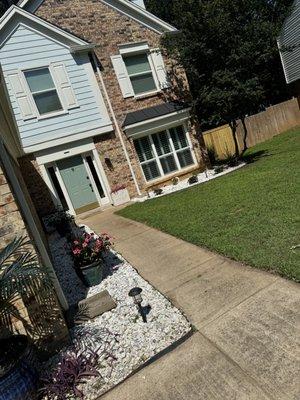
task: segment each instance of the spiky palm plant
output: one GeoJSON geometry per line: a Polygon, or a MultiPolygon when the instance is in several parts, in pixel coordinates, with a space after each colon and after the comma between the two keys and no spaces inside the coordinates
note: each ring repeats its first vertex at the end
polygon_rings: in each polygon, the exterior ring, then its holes
{"type": "Polygon", "coordinates": [[[14,318],[21,321],[25,329],[28,333],[32,333],[32,328],[30,324],[21,314],[15,304],[17,298],[23,296],[28,297],[33,291],[37,282],[43,282],[43,287],[53,288],[47,272],[44,267],[40,265],[35,255],[29,250],[30,242],[26,238],[20,237],[15,239],[0,251],[0,320],[4,325],[9,326],[12,318],[14,318]]]}

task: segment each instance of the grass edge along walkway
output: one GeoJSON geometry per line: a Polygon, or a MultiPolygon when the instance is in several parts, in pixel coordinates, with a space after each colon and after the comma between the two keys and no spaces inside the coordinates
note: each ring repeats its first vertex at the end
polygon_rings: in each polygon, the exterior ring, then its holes
{"type": "Polygon", "coordinates": [[[253,161],[244,167],[229,174],[197,186],[172,194],[140,203],[136,203],[116,212],[118,215],[141,222],[189,242],[204,247],[233,259],[261,269],[272,271],[292,280],[300,282],[300,248],[295,247],[300,244],[299,224],[300,184],[300,127],[277,136],[252,148],[246,152],[245,157],[253,161]]]}

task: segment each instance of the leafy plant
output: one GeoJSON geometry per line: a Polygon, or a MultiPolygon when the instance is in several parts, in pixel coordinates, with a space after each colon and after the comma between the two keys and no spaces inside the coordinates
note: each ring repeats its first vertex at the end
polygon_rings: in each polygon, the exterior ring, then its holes
{"type": "Polygon", "coordinates": [[[224,167],[223,165],[219,165],[214,168],[214,173],[217,174],[218,174],[224,171],[224,167]]]}
{"type": "Polygon", "coordinates": [[[218,161],[218,158],[217,153],[214,147],[215,146],[208,146],[207,148],[207,152],[211,165],[215,165],[218,161]]]}
{"type": "Polygon", "coordinates": [[[126,189],[126,185],[122,184],[118,185],[116,185],[112,188],[111,193],[111,194],[115,194],[120,191],[126,189]]]}
{"type": "Polygon", "coordinates": [[[112,335],[110,331],[100,332],[99,339],[97,338],[100,344],[95,348],[95,337],[85,331],[74,340],[74,345],[62,355],[54,371],[46,374],[41,379],[43,386],[40,391],[43,396],[47,396],[47,400],[64,400],[73,395],[77,398],[84,399],[84,394],[80,387],[88,381],[91,377],[102,377],[99,371],[100,365],[100,359],[112,360],[111,362],[117,361],[115,357],[106,347],[113,342],[118,343],[116,335],[112,335]],[[109,340],[103,340],[103,336],[109,337],[109,340]]]}
{"type": "Polygon", "coordinates": [[[159,188],[155,188],[154,190],[153,188],[153,191],[155,195],[156,196],[161,195],[163,193],[163,189],[159,188]]]}
{"type": "Polygon", "coordinates": [[[73,216],[61,208],[58,208],[54,213],[47,217],[46,222],[48,225],[56,229],[62,235],[64,235],[72,231],[72,224],[74,224],[74,216],[73,216]]]}
{"type": "Polygon", "coordinates": [[[15,239],[0,251],[0,320],[8,322],[13,318],[22,321],[25,330],[29,333],[33,333],[31,325],[23,318],[15,304],[17,296],[27,295],[32,292],[32,287],[38,279],[43,281],[43,286],[52,290],[52,286],[50,278],[45,268],[39,264],[35,255],[29,250],[30,242],[26,238],[20,237],[15,239]]]}
{"type": "Polygon", "coordinates": [[[198,182],[198,176],[196,175],[192,175],[188,180],[189,185],[190,185],[194,184],[198,182]]]}
{"type": "Polygon", "coordinates": [[[112,244],[110,236],[108,234],[104,233],[97,237],[94,233],[83,233],[82,235],[72,240],[72,244],[71,248],[73,256],[78,266],[83,266],[88,265],[100,260],[102,257],[103,253],[110,249],[112,244]]]}

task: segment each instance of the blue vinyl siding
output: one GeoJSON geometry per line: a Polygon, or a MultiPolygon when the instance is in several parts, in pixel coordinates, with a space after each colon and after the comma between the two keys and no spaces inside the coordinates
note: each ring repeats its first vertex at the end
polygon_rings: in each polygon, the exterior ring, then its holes
{"type": "Polygon", "coordinates": [[[15,116],[22,141],[23,146],[26,147],[64,137],[66,137],[66,142],[72,140],[71,135],[95,129],[104,127],[110,124],[109,118],[106,110],[101,110],[97,102],[84,66],[89,60],[87,55],[76,56],[71,54],[68,48],[57,42],[23,25],[19,25],[0,50],[0,60],[4,76],[8,73],[14,70],[31,68],[48,65],[52,62],[63,62],[76,97],[79,107],[69,110],[67,114],[60,115],[38,120],[37,118],[27,120],[23,120],[16,100],[7,78],[6,82],[13,110],[15,116]]]}

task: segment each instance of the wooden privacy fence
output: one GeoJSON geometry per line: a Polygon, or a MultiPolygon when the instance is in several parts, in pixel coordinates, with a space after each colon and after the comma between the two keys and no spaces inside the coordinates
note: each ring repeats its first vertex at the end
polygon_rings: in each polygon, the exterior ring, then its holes
{"type": "MultiPolygon", "coordinates": [[[[298,100],[295,98],[287,101],[270,107],[264,111],[246,118],[245,120],[248,133],[246,142],[248,147],[251,147],[257,144],[265,141],[289,129],[300,125],[300,113],[298,100]]],[[[218,158],[223,159],[235,153],[235,148],[233,138],[229,125],[223,125],[223,126],[204,132],[203,135],[204,141],[208,149],[213,149],[218,157],[218,158]]],[[[244,133],[241,121],[238,121],[237,136],[240,151],[243,151],[243,141],[244,133]]]]}

